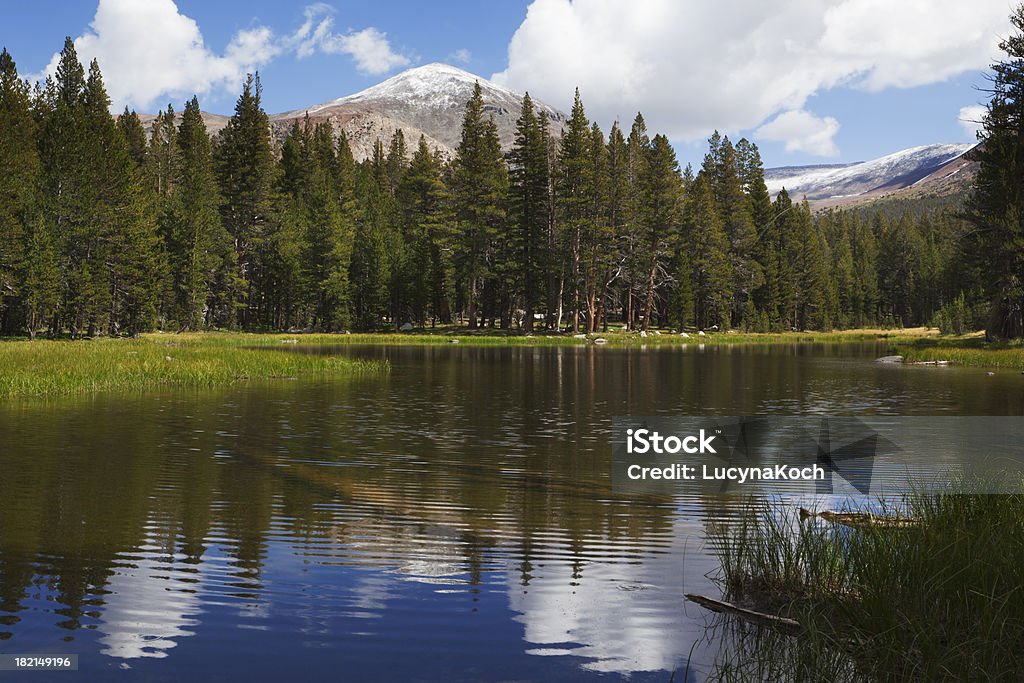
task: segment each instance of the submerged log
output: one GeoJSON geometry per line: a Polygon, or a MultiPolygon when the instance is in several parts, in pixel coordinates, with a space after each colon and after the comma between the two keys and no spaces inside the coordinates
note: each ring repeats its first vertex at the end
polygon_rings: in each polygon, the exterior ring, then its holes
{"type": "Polygon", "coordinates": [[[828,511],[814,512],[802,507],[799,514],[802,519],[809,517],[819,517],[833,523],[854,528],[913,528],[920,525],[920,520],[912,518],[876,515],[871,513],[865,513],[855,512],[847,513],[828,511]]]}
{"type": "Polygon", "coordinates": [[[797,635],[801,632],[802,628],[799,622],[793,619],[740,607],[731,603],[696,594],[685,594],[687,599],[711,611],[735,616],[754,624],[774,629],[788,635],[797,635]]]}

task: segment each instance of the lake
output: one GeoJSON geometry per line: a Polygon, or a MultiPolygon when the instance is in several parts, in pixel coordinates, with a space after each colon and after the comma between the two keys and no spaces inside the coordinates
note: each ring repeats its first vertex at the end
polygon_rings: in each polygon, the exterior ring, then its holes
{"type": "Polygon", "coordinates": [[[626,496],[610,491],[612,417],[632,415],[1024,415],[1024,377],[1015,372],[877,364],[885,344],[865,344],[654,348],[413,346],[320,348],[315,351],[390,360],[390,375],[245,384],[222,389],[23,402],[0,407],[0,653],[79,654],[79,672],[50,674],[54,680],[244,680],[463,681],[670,680],[702,680],[722,644],[705,636],[707,614],[682,599],[685,592],[719,593],[707,575],[718,566],[704,542],[706,528],[737,514],[738,498],[706,495],[626,496]]]}

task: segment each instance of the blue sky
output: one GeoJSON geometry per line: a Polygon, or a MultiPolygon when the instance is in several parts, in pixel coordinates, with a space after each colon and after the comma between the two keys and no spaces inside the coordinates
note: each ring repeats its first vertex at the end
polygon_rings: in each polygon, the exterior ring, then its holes
{"type": "Polygon", "coordinates": [[[925,143],[973,141],[973,133],[960,120],[978,115],[969,109],[983,103],[984,67],[999,55],[996,45],[1009,28],[1007,0],[827,0],[729,0],[527,0],[424,2],[406,1],[297,3],[263,0],[203,2],[192,0],[38,0],[8,7],[0,38],[27,77],[46,73],[67,34],[75,38],[82,57],[98,56],[115,103],[148,112],[198,93],[204,110],[230,114],[242,74],[257,67],[263,76],[265,108],[271,112],[294,109],[350,94],[412,66],[441,60],[567,109],[575,86],[579,86],[589,113],[606,129],[616,117],[628,125],[637,109],[644,113],[652,132],[668,132],[683,162],[699,163],[707,134],[716,127],[735,139],[743,135],[757,142],[767,166],[857,161],[925,143]]]}

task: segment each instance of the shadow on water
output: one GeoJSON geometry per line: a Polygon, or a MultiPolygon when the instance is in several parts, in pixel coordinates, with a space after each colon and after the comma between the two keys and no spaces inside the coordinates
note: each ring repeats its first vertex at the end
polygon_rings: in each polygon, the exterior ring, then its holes
{"type": "Polygon", "coordinates": [[[0,635],[4,652],[80,653],[79,679],[105,680],[122,673],[153,681],[226,676],[273,681],[293,674],[298,661],[305,676],[328,676],[342,669],[357,680],[561,680],[613,676],[665,682],[673,669],[703,679],[720,644],[701,643],[705,621],[680,596],[710,589],[707,575],[717,564],[704,548],[705,525],[726,522],[735,511],[732,499],[712,496],[626,497],[610,492],[610,422],[614,415],[723,414],[1022,414],[1022,378],[949,368],[892,368],[871,363],[879,346],[689,347],[675,349],[350,347],[315,351],[389,359],[391,376],[332,381],[312,379],[211,390],[17,404],[0,409],[0,635]]]}

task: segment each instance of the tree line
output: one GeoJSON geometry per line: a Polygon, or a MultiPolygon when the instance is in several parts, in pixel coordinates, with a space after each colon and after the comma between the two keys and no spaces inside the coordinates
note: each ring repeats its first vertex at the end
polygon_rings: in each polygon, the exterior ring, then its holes
{"type": "Polygon", "coordinates": [[[179,114],[169,105],[147,127],[128,109],[114,119],[97,62],[84,69],[69,38],[54,76],[33,87],[21,80],[7,50],[0,55],[0,318],[3,333],[83,336],[133,334],[152,329],[361,330],[456,324],[523,330],[599,331],[610,325],[758,331],[940,323],[967,329],[984,317],[991,292],[982,263],[972,267],[962,252],[972,222],[953,211],[895,218],[852,212],[812,213],[807,202],[768,193],[757,145],[713,134],[700,169],[681,168],[666,136],[650,135],[640,113],[627,131],[614,123],[607,135],[587,117],[578,92],[564,129],[552,132],[549,119],[525,94],[512,148],[504,152],[478,84],[467,104],[459,143],[452,159],[429,147],[422,137],[410,147],[400,130],[357,163],[345,134],[324,121],[298,120],[279,144],[273,139],[258,76],[247,78],[227,126],[216,136],[207,132],[196,97],[179,114]]]}

